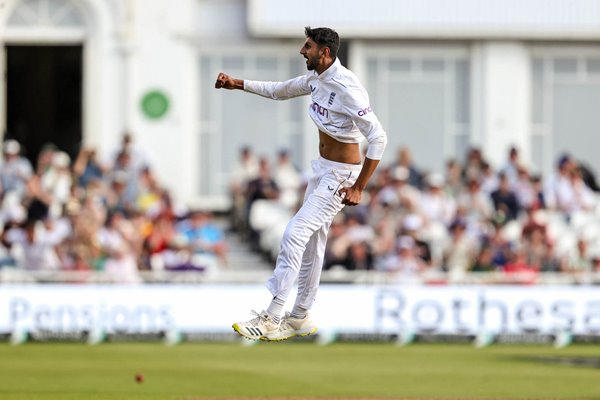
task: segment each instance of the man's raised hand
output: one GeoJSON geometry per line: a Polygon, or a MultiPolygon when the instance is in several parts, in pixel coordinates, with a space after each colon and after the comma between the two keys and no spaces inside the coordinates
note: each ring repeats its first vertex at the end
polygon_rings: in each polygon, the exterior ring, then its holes
{"type": "Polygon", "coordinates": [[[220,72],[222,73],[219,73],[217,79],[215,83],[215,88],[219,89],[221,88],[230,89],[230,90],[235,88],[235,84],[233,79],[228,75],[224,73],[220,72]]]}

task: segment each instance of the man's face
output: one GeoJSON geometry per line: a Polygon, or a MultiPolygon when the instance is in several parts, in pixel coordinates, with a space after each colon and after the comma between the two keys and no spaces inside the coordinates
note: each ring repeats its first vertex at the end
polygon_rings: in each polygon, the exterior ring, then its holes
{"type": "Polygon", "coordinates": [[[305,57],[306,61],[307,69],[310,70],[314,70],[320,65],[324,50],[320,49],[316,43],[310,38],[307,38],[305,42],[300,51],[300,53],[305,57]]]}

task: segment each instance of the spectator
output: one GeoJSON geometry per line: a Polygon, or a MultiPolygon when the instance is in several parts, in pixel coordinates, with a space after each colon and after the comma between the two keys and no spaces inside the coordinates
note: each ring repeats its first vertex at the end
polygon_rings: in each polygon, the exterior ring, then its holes
{"type": "Polygon", "coordinates": [[[0,270],[4,267],[18,267],[18,262],[13,255],[11,251],[11,244],[8,238],[7,233],[21,225],[16,221],[11,219],[6,221],[2,227],[0,231],[0,270]]]}
{"type": "Polygon", "coordinates": [[[346,258],[343,263],[347,270],[355,271],[360,270],[365,271],[374,269],[374,255],[371,249],[369,242],[365,241],[353,241],[348,248],[346,258]]]}
{"type": "Polygon", "coordinates": [[[141,281],[138,270],[138,266],[135,252],[131,244],[132,238],[127,236],[133,233],[127,226],[127,222],[122,212],[115,209],[107,214],[104,226],[97,231],[96,238],[105,258],[103,269],[112,281],[123,283],[137,283],[141,281]]]}
{"type": "Polygon", "coordinates": [[[471,147],[468,152],[465,165],[463,169],[463,180],[467,182],[473,180],[479,181],[482,175],[484,160],[480,148],[476,147],[471,147]]]}
{"type": "Polygon", "coordinates": [[[416,249],[414,240],[408,236],[400,236],[396,244],[396,252],[384,259],[382,266],[382,270],[392,272],[396,276],[396,280],[405,283],[420,282],[419,274],[426,268],[421,258],[416,255],[416,249]]]}
{"type": "Polygon", "coordinates": [[[478,179],[472,178],[468,180],[466,187],[459,194],[457,201],[458,208],[463,210],[464,217],[472,227],[473,227],[480,233],[486,230],[484,227],[491,218],[493,216],[494,206],[489,196],[480,189],[480,185],[478,179]]]}
{"type": "Polygon", "coordinates": [[[186,244],[195,255],[206,255],[205,259],[212,265],[216,262],[222,266],[226,265],[226,258],[227,246],[223,231],[213,223],[211,213],[199,210],[192,210],[185,219],[178,223],[176,227],[177,232],[184,238],[186,244]]]}
{"type": "Polygon", "coordinates": [[[11,193],[19,202],[23,201],[27,193],[27,183],[33,175],[33,169],[31,164],[28,159],[20,155],[21,147],[17,140],[9,139],[3,143],[3,162],[0,166],[0,182],[4,201],[8,198],[11,193]]]}
{"type": "Polygon", "coordinates": [[[141,171],[138,177],[138,195],[135,201],[135,209],[147,216],[153,218],[159,215],[165,207],[164,201],[165,199],[165,190],[160,185],[155,175],[150,167],[144,167],[141,171]]]}
{"type": "Polygon", "coordinates": [[[66,255],[65,262],[65,268],[78,271],[92,271],[100,268],[98,264],[101,259],[101,252],[96,239],[97,233],[101,226],[101,221],[95,218],[93,213],[86,212],[78,201],[71,199],[65,207],[65,217],[70,229],[70,233],[64,242],[66,255]]]}
{"type": "Polygon", "coordinates": [[[590,252],[590,255],[592,267],[592,272],[597,275],[600,274],[600,250],[598,247],[594,247],[590,252]]]}
{"type": "Polygon", "coordinates": [[[542,209],[546,208],[546,202],[543,187],[542,179],[540,175],[531,176],[531,186],[533,194],[533,200],[530,207],[533,209],[542,209]]]}
{"type": "Polygon", "coordinates": [[[546,253],[543,256],[541,261],[540,272],[547,272],[556,273],[565,271],[566,267],[564,257],[559,257],[556,251],[554,241],[549,239],[546,243],[547,249],[546,253]]]}
{"type": "Polygon", "coordinates": [[[43,234],[44,228],[39,219],[33,218],[28,218],[25,222],[22,228],[13,228],[6,232],[5,238],[18,262],[25,270],[34,271],[44,271],[49,272],[61,269],[61,261],[58,256],[57,249],[59,243],[56,236],[48,235],[43,234]]]}
{"type": "Polygon", "coordinates": [[[54,155],[58,150],[58,149],[54,143],[45,143],[41,148],[39,153],[38,153],[35,172],[35,175],[42,176],[48,169],[52,167],[54,155]]]}
{"type": "Polygon", "coordinates": [[[523,230],[523,235],[521,239],[521,250],[523,254],[524,262],[537,270],[541,270],[544,264],[544,260],[550,250],[548,246],[549,239],[547,238],[545,226],[539,225],[529,224],[527,228],[523,230]]]}
{"type": "Polygon", "coordinates": [[[495,210],[495,216],[494,218],[504,224],[507,222],[517,219],[520,209],[518,201],[515,194],[511,188],[510,182],[508,177],[501,173],[499,176],[499,187],[491,195],[495,210]]]}
{"type": "Polygon", "coordinates": [[[82,148],[76,158],[73,165],[73,172],[77,180],[78,185],[83,188],[87,187],[91,180],[99,180],[103,178],[107,171],[107,169],[98,159],[96,150],[92,148],[82,148]]]}
{"type": "Polygon", "coordinates": [[[324,269],[327,270],[335,266],[344,266],[347,259],[348,250],[351,244],[346,227],[344,214],[340,212],[334,219],[330,227],[327,244],[326,244],[324,260],[324,269]]]}
{"type": "Polygon", "coordinates": [[[458,196],[461,191],[463,187],[463,176],[461,166],[456,160],[452,159],[446,162],[445,169],[445,190],[447,194],[454,198],[458,196]]]}
{"type": "Polygon", "coordinates": [[[533,208],[527,208],[525,212],[524,218],[522,222],[522,226],[521,239],[528,240],[534,230],[540,230],[544,236],[548,235],[547,234],[546,225],[543,220],[540,213],[537,209],[533,208]]]}
{"type": "Polygon", "coordinates": [[[489,232],[483,238],[481,242],[483,247],[487,246],[491,248],[492,254],[492,262],[496,267],[498,269],[502,269],[512,258],[515,244],[505,237],[503,226],[497,221],[491,221],[489,232]]]}
{"type": "Polygon", "coordinates": [[[407,146],[403,146],[398,150],[396,161],[392,165],[392,169],[399,167],[405,168],[408,172],[406,180],[408,184],[417,189],[421,189],[423,185],[422,182],[422,175],[419,169],[414,165],[411,151],[407,146]]]}
{"type": "Polygon", "coordinates": [[[111,206],[115,203],[112,199],[116,195],[111,191],[111,187],[106,185],[104,181],[98,180],[92,180],[88,185],[84,195],[81,199],[81,212],[89,216],[90,222],[94,221],[94,225],[100,226],[104,223],[108,210],[118,208],[111,206]]]}
{"type": "Polygon", "coordinates": [[[494,252],[491,246],[484,245],[480,249],[474,261],[470,266],[469,271],[474,272],[492,272],[497,270],[497,268],[493,261],[494,252]]]}
{"type": "Polygon", "coordinates": [[[161,213],[154,218],[150,227],[150,232],[145,236],[143,246],[144,250],[143,257],[145,268],[152,270],[164,270],[162,269],[176,270],[180,269],[185,264],[191,264],[191,250],[187,247],[183,236],[179,237],[172,216],[167,213],[161,213]]]}
{"type": "Polygon", "coordinates": [[[598,185],[595,173],[592,170],[587,164],[583,162],[578,162],[578,169],[580,170],[582,178],[585,183],[592,191],[596,192],[600,192],[600,188],[598,185]]]}
{"type": "MultiPolygon", "coordinates": [[[[404,210],[392,205],[389,200],[385,200],[380,191],[372,197],[372,201],[368,213],[368,224],[373,227],[376,233],[377,239],[372,244],[372,250],[376,256],[387,254],[393,250],[398,236],[398,227],[401,223],[403,216],[404,210]]],[[[392,192],[393,199],[397,198],[392,192]]]]}
{"type": "Polygon", "coordinates": [[[509,183],[510,188],[512,189],[517,181],[518,177],[519,169],[523,167],[519,159],[519,152],[517,146],[511,146],[508,152],[508,156],[505,164],[501,167],[499,172],[506,177],[509,183]]]}
{"type": "Polygon", "coordinates": [[[422,260],[423,267],[428,267],[432,266],[432,258],[430,246],[428,242],[420,238],[422,223],[421,218],[416,214],[409,214],[404,217],[399,236],[404,236],[411,237],[414,242],[414,254],[422,260]]]}
{"type": "Polygon", "coordinates": [[[280,194],[280,190],[272,175],[270,164],[266,158],[261,158],[259,162],[259,173],[258,177],[248,182],[246,187],[245,224],[250,242],[254,248],[258,248],[259,233],[250,225],[250,215],[254,202],[258,200],[267,200],[278,201],[280,194]]]}
{"type": "Polygon", "coordinates": [[[231,213],[231,225],[234,230],[244,234],[247,229],[246,209],[247,189],[247,184],[258,177],[259,173],[259,163],[254,154],[252,148],[248,146],[244,146],[240,151],[238,161],[230,173],[230,177],[229,190],[232,202],[231,213]]]}
{"type": "Polygon", "coordinates": [[[395,208],[400,208],[409,210],[413,210],[416,206],[419,200],[420,194],[419,190],[417,189],[409,183],[410,172],[406,167],[398,166],[392,169],[390,176],[390,182],[383,187],[376,195],[379,203],[383,205],[389,205],[395,208]]]}
{"type": "Polygon", "coordinates": [[[298,207],[300,189],[302,185],[302,176],[292,162],[288,151],[284,149],[279,151],[277,157],[277,161],[274,170],[273,178],[280,191],[280,202],[286,207],[293,211],[298,207]]]}
{"type": "Polygon", "coordinates": [[[346,222],[346,229],[351,243],[364,242],[372,242],[375,238],[375,232],[373,228],[369,225],[367,223],[366,215],[356,211],[355,212],[346,214],[347,215],[346,222]]]}
{"type": "Polygon", "coordinates": [[[324,264],[324,269],[329,269],[334,266],[342,266],[348,270],[369,270],[374,269],[375,261],[375,255],[373,247],[375,240],[375,231],[370,225],[366,224],[365,216],[358,213],[345,214],[345,222],[342,226],[338,221],[331,224],[328,242],[326,246],[324,264]]]}
{"type": "Polygon", "coordinates": [[[581,171],[577,166],[570,171],[570,177],[574,195],[574,202],[572,211],[592,211],[595,207],[597,202],[596,199],[596,195],[586,184],[583,179],[581,171]]]}
{"type": "Polygon", "coordinates": [[[118,193],[118,202],[124,211],[132,211],[135,207],[135,203],[139,194],[139,183],[138,179],[141,169],[134,164],[130,153],[126,151],[123,151],[117,155],[116,163],[113,166],[109,177],[113,183],[120,186],[112,188],[118,193]]]}
{"type": "Polygon", "coordinates": [[[532,183],[529,173],[525,167],[519,166],[518,169],[516,179],[513,185],[513,190],[517,199],[520,209],[526,209],[531,208],[536,201],[537,194],[532,183]]]}
{"type": "Polygon", "coordinates": [[[451,222],[456,210],[456,205],[455,200],[444,191],[444,179],[442,175],[433,173],[428,175],[426,182],[427,184],[425,192],[421,195],[418,206],[419,211],[424,220],[426,225],[434,223],[448,226],[451,222]]]}
{"type": "Polygon", "coordinates": [[[531,284],[535,283],[537,278],[539,269],[529,264],[527,260],[526,254],[524,249],[518,249],[512,256],[508,263],[505,265],[503,270],[507,277],[514,283],[531,284]]]}
{"type": "Polygon", "coordinates": [[[568,272],[575,274],[589,273],[593,270],[593,266],[591,257],[589,253],[589,246],[586,240],[582,238],[578,238],[577,243],[577,247],[575,252],[569,259],[566,270],[568,272]]]}
{"type": "Polygon", "coordinates": [[[252,202],[259,199],[265,199],[274,200],[280,198],[280,190],[274,178],[273,179],[271,168],[269,162],[266,158],[261,158],[259,162],[259,173],[256,178],[248,182],[246,190],[246,197],[248,204],[248,208],[251,208],[252,202]]]}
{"type": "Polygon", "coordinates": [[[60,151],[55,151],[52,155],[52,162],[39,177],[40,181],[40,189],[46,193],[49,197],[50,207],[50,212],[52,216],[57,217],[61,216],[64,206],[69,199],[71,194],[71,189],[73,182],[70,167],[70,159],[67,153],[60,151]]]}
{"type": "Polygon", "coordinates": [[[128,166],[137,172],[146,167],[150,166],[150,163],[146,154],[135,141],[131,132],[124,132],[121,137],[121,141],[111,160],[112,165],[119,165],[119,158],[121,158],[124,153],[128,155],[128,166]]]}
{"type": "Polygon", "coordinates": [[[498,188],[499,184],[498,177],[497,175],[490,165],[490,164],[484,161],[481,166],[481,176],[479,180],[481,190],[485,193],[489,195],[498,188]]]}
{"type": "Polygon", "coordinates": [[[466,273],[474,262],[479,251],[478,242],[466,232],[467,225],[464,221],[458,220],[454,220],[449,228],[450,232],[450,239],[445,248],[443,260],[444,264],[444,268],[449,274],[452,281],[459,281],[463,279],[466,273]]]}
{"type": "Polygon", "coordinates": [[[571,178],[571,172],[574,167],[574,165],[569,155],[564,155],[558,160],[556,173],[548,180],[545,190],[544,195],[548,208],[562,212],[569,216],[577,207],[576,195],[573,186],[571,178]]]}
{"type": "Polygon", "coordinates": [[[128,184],[131,180],[124,171],[119,171],[112,175],[112,180],[108,183],[110,184],[109,188],[106,192],[102,202],[105,207],[109,210],[117,210],[122,213],[126,214],[132,212],[135,207],[135,197],[133,197],[131,192],[128,192],[128,184]]]}

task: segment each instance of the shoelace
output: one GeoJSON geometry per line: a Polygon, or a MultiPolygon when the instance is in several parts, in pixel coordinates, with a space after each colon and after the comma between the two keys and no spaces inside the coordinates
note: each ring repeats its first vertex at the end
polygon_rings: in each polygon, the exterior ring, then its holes
{"type": "Polygon", "coordinates": [[[291,313],[289,312],[285,312],[283,316],[280,318],[280,322],[279,325],[282,329],[288,322],[287,319],[291,317],[291,313]]]}
{"type": "Polygon", "coordinates": [[[256,326],[257,325],[261,322],[265,322],[267,321],[267,317],[266,314],[262,314],[255,311],[256,310],[251,310],[251,314],[257,316],[249,321],[252,325],[256,326]]]}

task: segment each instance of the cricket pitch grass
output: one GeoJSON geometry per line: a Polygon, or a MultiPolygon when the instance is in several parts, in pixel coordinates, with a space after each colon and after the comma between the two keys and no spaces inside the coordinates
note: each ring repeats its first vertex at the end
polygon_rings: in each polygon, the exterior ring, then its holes
{"type": "Polygon", "coordinates": [[[600,399],[600,345],[575,345],[560,349],[545,345],[495,345],[481,349],[465,344],[418,344],[402,347],[389,343],[337,343],[322,347],[314,343],[290,341],[282,343],[261,343],[251,346],[234,343],[185,343],[175,346],[167,346],[161,343],[106,343],[95,346],[77,343],[28,343],[18,346],[0,342],[0,400],[42,399],[79,400],[113,399],[220,400],[295,399],[299,400],[370,399],[473,399],[600,399]]]}

